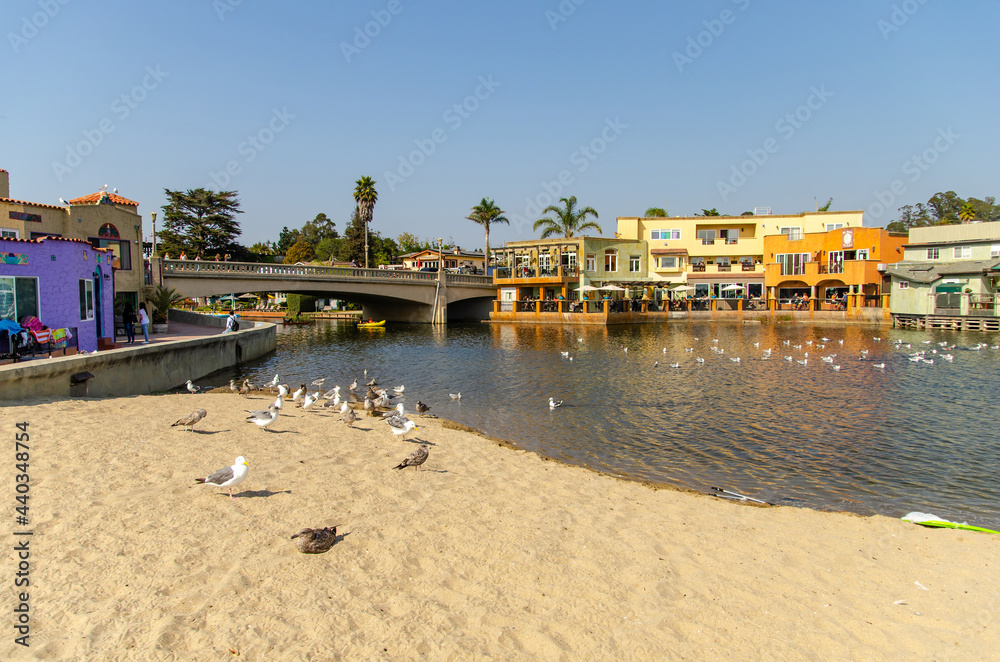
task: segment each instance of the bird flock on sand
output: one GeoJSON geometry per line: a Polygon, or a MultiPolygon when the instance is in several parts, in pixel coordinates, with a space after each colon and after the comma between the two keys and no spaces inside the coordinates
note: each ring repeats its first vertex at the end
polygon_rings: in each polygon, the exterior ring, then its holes
{"type": "MultiPolygon", "coordinates": [[[[246,410],[246,422],[252,423],[265,432],[271,432],[286,405],[293,409],[300,409],[308,415],[316,415],[320,412],[333,412],[347,427],[352,427],[360,420],[367,418],[375,421],[375,426],[384,423],[395,439],[404,441],[418,429],[417,422],[411,418],[404,404],[405,384],[386,389],[380,388],[375,378],[368,380],[358,392],[359,380],[354,380],[343,393],[340,384],[324,391],[325,377],[310,381],[313,391],[302,381],[294,392],[289,385],[280,383],[279,375],[275,375],[273,379],[262,387],[255,386],[246,378],[240,386],[230,379],[228,391],[249,398],[262,394],[276,399],[261,410],[246,410]]],[[[233,494],[233,488],[245,481],[249,473],[249,463],[244,456],[236,457],[233,465],[221,468],[204,478],[195,479],[197,483],[219,488],[228,488],[230,498],[234,501],[239,497],[233,494]]],[[[336,527],[317,528],[304,528],[291,536],[301,553],[321,553],[329,550],[336,540],[336,527]]],[[[422,443],[392,468],[398,470],[413,466],[418,472],[429,456],[429,444],[422,443]]],[[[198,408],[170,425],[190,432],[208,416],[207,410],[198,408]]],[[[435,417],[430,413],[431,407],[418,399],[414,407],[415,414],[426,417],[435,417]]],[[[203,393],[207,390],[188,379],[185,390],[193,395],[203,393]]],[[[460,402],[462,395],[449,393],[450,401],[460,402]]]]}
{"type": "MultiPolygon", "coordinates": [[[[732,356],[716,337],[703,341],[695,336],[692,340],[699,345],[683,348],[683,357],[692,357],[694,362],[685,364],[679,359],[666,363],[674,373],[687,367],[697,369],[713,362],[725,362],[730,368],[737,368],[755,361],[775,361],[782,360],[793,368],[819,365],[839,374],[845,365],[857,366],[877,372],[885,372],[896,360],[896,356],[902,355],[911,363],[926,365],[953,363],[956,356],[951,351],[958,349],[957,345],[946,341],[938,342],[926,340],[915,343],[897,339],[885,342],[881,336],[871,336],[872,343],[893,351],[879,353],[883,360],[876,362],[870,349],[860,349],[856,354],[845,351],[843,338],[834,340],[826,336],[799,341],[784,339],[774,347],[760,348],[760,341],[752,342],[753,352],[759,356],[732,356]]],[[[961,349],[969,351],[1000,350],[1000,344],[992,345],[981,342],[961,349]]],[[[564,406],[564,400],[548,396],[548,408],[553,411],[564,406]]],[[[653,358],[652,367],[659,369],[661,357],[665,357],[671,352],[665,347],[653,358]]],[[[574,358],[571,350],[559,350],[561,358],[571,362],[574,358]]],[[[635,350],[630,356],[628,345],[619,345],[624,357],[636,356],[635,350]]],[[[584,338],[578,336],[577,343],[584,343],[584,338]]]]}

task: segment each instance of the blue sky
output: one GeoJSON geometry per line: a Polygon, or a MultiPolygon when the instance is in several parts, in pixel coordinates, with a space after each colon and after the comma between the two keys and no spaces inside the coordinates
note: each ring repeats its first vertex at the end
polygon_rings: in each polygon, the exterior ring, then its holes
{"type": "Polygon", "coordinates": [[[355,179],[370,174],[379,192],[372,228],[392,238],[405,231],[474,248],[482,246],[482,229],[464,218],[483,196],[493,197],[512,219],[512,225],[495,227],[490,243],[532,238],[531,223],[551,197],[571,195],[597,210],[606,235],[615,230],[615,216],[636,215],[653,205],[683,216],[711,207],[733,214],[765,205],[775,213],[798,213],[834,197],[833,209],[865,209],[867,225],[883,225],[894,218],[897,206],[927,201],[938,190],[955,190],[962,197],[996,195],[997,128],[1000,3],[983,0],[851,0],[835,3],[747,0],[716,0],[700,3],[590,0],[479,2],[401,0],[277,3],[243,0],[177,0],[167,3],[66,0],[7,0],[0,56],[7,92],[0,104],[0,167],[11,171],[11,196],[46,203],[91,193],[105,183],[139,203],[144,218],[164,204],[163,190],[207,186],[240,192],[244,244],[276,239],[281,226],[298,227],[323,211],[343,230],[351,215],[355,179]]]}

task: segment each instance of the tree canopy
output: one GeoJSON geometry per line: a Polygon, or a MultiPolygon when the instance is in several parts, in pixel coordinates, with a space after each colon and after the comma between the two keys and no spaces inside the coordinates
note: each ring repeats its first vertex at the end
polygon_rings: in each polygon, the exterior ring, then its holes
{"type": "Polygon", "coordinates": [[[1000,205],[997,205],[994,197],[988,196],[981,200],[973,197],[964,200],[953,191],[935,193],[925,204],[905,205],[899,208],[899,217],[885,227],[891,231],[907,231],[911,228],[935,225],[945,225],[962,223],[1000,221],[1000,205]]]}
{"type": "Polygon", "coordinates": [[[288,251],[284,260],[285,264],[294,264],[300,262],[312,262],[316,257],[313,247],[305,239],[301,237],[288,251]]]}
{"type": "Polygon", "coordinates": [[[554,235],[562,235],[567,238],[572,237],[579,233],[589,229],[594,229],[599,233],[603,232],[597,222],[585,220],[589,214],[598,219],[598,213],[590,206],[577,210],[577,199],[574,195],[568,198],[559,198],[564,206],[560,208],[554,205],[550,205],[543,210],[543,214],[553,213],[556,218],[539,218],[533,225],[534,230],[543,229],[540,238],[544,239],[554,235]]]}
{"type": "Polygon", "coordinates": [[[164,190],[169,202],[162,207],[164,214],[164,225],[157,237],[165,253],[176,255],[186,252],[192,256],[231,252],[235,250],[235,239],[241,235],[240,225],[235,216],[241,213],[236,191],[216,192],[202,188],[181,191],[164,190]]]}
{"type": "Polygon", "coordinates": [[[490,229],[491,225],[501,223],[509,225],[509,219],[505,216],[505,212],[497,206],[493,200],[485,197],[479,203],[471,209],[471,212],[467,219],[483,226],[485,234],[485,245],[484,256],[487,269],[486,273],[489,274],[488,270],[490,253],[490,229]]]}
{"type": "Polygon", "coordinates": [[[663,218],[668,216],[667,212],[665,208],[654,207],[650,207],[645,210],[644,214],[644,218],[663,218]]]}
{"type": "Polygon", "coordinates": [[[370,176],[362,176],[356,183],[356,187],[353,194],[355,200],[357,204],[357,214],[364,227],[364,247],[363,251],[364,259],[364,265],[367,269],[369,265],[368,259],[369,255],[368,246],[368,227],[372,220],[373,216],[373,210],[377,200],[378,195],[375,187],[376,182],[370,176]]]}

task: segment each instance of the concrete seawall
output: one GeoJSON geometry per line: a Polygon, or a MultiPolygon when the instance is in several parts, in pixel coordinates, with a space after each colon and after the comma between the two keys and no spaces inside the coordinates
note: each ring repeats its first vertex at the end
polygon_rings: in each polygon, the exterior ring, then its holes
{"type": "MultiPolygon", "coordinates": [[[[86,382],[86,395],[90,397],[109,397],[147,394],[177,387],[189,379],[196,380],[218,370],[259,358],[276,350],[276,328],[273,324],[243,320],[237,333],[193,337],[145,345],[129,346],[97,353],[28,361],[7,366],[0,370],[0,401],[15,401],[47,397],[63,398],[84,394],[71,389],[71,375],[88,371],[94,376],[86,382]]],[[[170,316],[172,321],[197,324],[215,328],[224,327],[225,319],[187,313],[178,317],[172,309],[170,316]]]]}

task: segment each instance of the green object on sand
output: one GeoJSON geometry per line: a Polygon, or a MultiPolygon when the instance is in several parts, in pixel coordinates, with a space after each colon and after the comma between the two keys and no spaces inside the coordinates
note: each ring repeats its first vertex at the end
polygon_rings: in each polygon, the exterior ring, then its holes
{"type": "Polygon", "coordinates": [[[993,530],[970,525],[966,523],[958,523],[940,519],[933,515],[916,512],[912,512],[901,518],[902,520],[928,527],[941,528],[947,528],[989,533],[1000,535],[1000,531],[993,530]]]}

